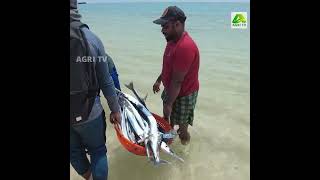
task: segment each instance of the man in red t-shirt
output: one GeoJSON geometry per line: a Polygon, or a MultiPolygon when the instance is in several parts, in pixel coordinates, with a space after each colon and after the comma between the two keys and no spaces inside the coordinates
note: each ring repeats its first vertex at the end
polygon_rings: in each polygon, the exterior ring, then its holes
{"type": "Polygon", "coordinates": [[[183,11],[179,8],[175,6],[168,6],[163,13],[161,17],[153,22],[162,26],[162,32],[167,40],[167,45],[163,57],[162,71],[153,86],[154,93],[159,92],[161,83],[162,81],[164,88],[164,90],[161,96],[163,100],[163,114],[165,119],[169,121],[172,127],[175,125],[179,125],[179,129],[178,131],[181,142],[184,145],[190,141],[190,135],[188,131],[188,124],[193,125],[194,113],[198,94],[199,86],[198,74],[199,70],[199,51],[196,44],[185,30],[184,31],[186,17],[183,11]]]}

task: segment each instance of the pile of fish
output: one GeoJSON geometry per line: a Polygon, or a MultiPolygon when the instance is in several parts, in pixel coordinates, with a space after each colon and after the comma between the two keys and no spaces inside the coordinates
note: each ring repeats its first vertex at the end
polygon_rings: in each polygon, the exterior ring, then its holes
{"type": "Polygon", "coordinates": [[[170,132],[166,132],[157,124],[156,120],[146,106],[145,101],[147,96],[143,99],[139,96],[133,86],[132,81],[130,84],[125,86],[133,92],[136,98],[130,95],[120,91],[116,91],[119,97],[119,103],[121,107],[121,121],[119,127],[124,137],[133,143],[138,144],[145,147],[148,160],[154,163],[154,165],[158,165],[162,163],[170,163],[167,161],[160,159],[159,154],[160,149],[164,152],[183,162],[185,161],[176,155],[169,147],[167,144],[168,141],[174,139],[177,134],[175,130],[171,130],[170,132]]]}

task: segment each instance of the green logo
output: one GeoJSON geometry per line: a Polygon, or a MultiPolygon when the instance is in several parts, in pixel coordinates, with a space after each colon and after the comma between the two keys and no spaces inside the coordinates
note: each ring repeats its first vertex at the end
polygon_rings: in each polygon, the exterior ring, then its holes
{"type": "Polygon", "coordinates": [[[236,14],[232,22],[233,23],[237,24],[240,23],[246,23],[246,18],[241,14],[236,14]]]}
{"type": "Polygon", "coordinates": [[[230,20],[231,24],[231,28],[234,29],[246,29],[247,27],[247,12],[231,12],[231,18],[230,20]]]}

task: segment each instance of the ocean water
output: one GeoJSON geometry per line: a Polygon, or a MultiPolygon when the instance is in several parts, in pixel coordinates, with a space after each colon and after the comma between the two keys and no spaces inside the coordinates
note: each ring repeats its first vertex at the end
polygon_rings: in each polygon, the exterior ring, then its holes
{"type": "MultiPolygon", "coordinates": [[[[200,88],[195,114],[194,126],[190,127],[191,141],[188,146],[182,146],[178,138],[170,147],[185,160],[183,164],[166,155],[161,153],[162,158],[172,162],[172,165],[165,165],[158,167],[153,167],[144,156],[137,156],[126,151],[118,141],[114,129],[108,120],[107,135],[108,156],[109,164],[109,180],[139,180],[143,179],[154,180],[193,180],[197,179],[212,180],[250,180],[250,174],[250,31],[250,3],[110,3],[90,4],[79,5],[79,10],[83,17],[83,21],[89,25],[91,30],[99,36],[104,44],[106,52],[112,57],[118,69],[123,91],[127,93],[132,93],[122,85],[133,81],[135,87],[142,96],[148,93],[147,105],[151,111],[161,115],[162,111],[160,93],[153,95],[152,86],[161,71],[163,53],[166,43],[159,26],[151,22],[159,17],[167,6],[176,5],[184,11],[187,17],[186,29],[197,44],[200,52],[200,68],[199,72],[200,88]],[[233,12],[243,11],[248,13],[248,29],[231,29],[231,14],[233,12]]],[[[71,180],[81,179],[70,165],[71,180]]],[[[108,113],[108,107],[104,98],[103,104],[108,113]]]]}

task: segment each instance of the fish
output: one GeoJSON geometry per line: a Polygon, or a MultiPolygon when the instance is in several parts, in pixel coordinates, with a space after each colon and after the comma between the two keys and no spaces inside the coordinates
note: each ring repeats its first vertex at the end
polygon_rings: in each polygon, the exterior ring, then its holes
{"type": "Polygon", "coordinates": [[[120,109],[121,115],[121,121],[120,128],[121,126],[121,131],[123,135],[126,139],[129,139],[128,133],[126,128],[126,124],[125,119],[126,121],[125,115],[125,111],[122,109],[120,109]]]}
{"type": "MultiPolygon", "coordinates": [[[[133,129],[132,130],[138,137],[138,139],[136,139],[136,143],[138,143],[138,144],[144,141],[145,138],[147,137],[149,128],[147,123],[139,114],[136,109],[127,99],[123,97],[119,97],[120,105],[121,106],[120,110],[122,119],[121,120],[121,125],[123,132],[124,136],[128,139],[129,139],[129,136],[126,134],[129,134],[125,125],[125,121],[128,120],[130,124],[133,129]]],[[[131,140],[134,138],[130,138],[131,140]]]]}
{"type": "Polygon", "coordinates": [[[156,166],[162,164],[172,164],[167,161],[160,158],[160,150],[168,154],[182,162],[185,162],[181,157],[177,156],[175,152],[170,149],[166,142],[176,137],[177,133],[174,129],[168,132],[160,132],[159,127],[156,120],[152,114],[147,108],[145,104],[146,97],[143,101],[139,96],[135,90],[132,81],[129,85],[125,85],[135,94],[136,98],[130,95],[125,93],[118,90],[117,93],[119,100],[121,108],[121,130],[123,133],[125,138],[127,138],[132,142],[138,144],[142,142],[146,150],[147,159],[152,162],[156,166]]]}
{"type": "Polygon", "coordinates": [[[160,160],[159,153],[160,146],[161,140],[161,136],[158,130],[158,126],[156,120],[152,114],[147,110],[145,106],[143,106],[140,102],[130,95],[125,93],[123,93],[126,98],[136,106],[139,110],[143,112],[143,114],[147,117],[146,121],[147,120],[149,127],[149,133],[147,138],[148,138],[150,144],[150,148],[152,152],[152,159],[154,163],[154,165],[157,165],[161,163],[165,163],[165,162],[160,160]]]}
{"type": "Polygon", "coordinates": [[[175,152],[171,150],[169,146],[163,141],[162,141],[160,146],[162,151],[165,152],[165,153],[170,155],[182,162],[184,162],[184,160],[180,157],[178,155],[177,156],[175,152]]]}
{"type": "MultiPolygon", "coordinates": [[[[129,140],[134,143],[136,143],[136,139],[134,135],[134,132],[131,130],[133,129],[130,123],[129,122],[127,115],[125,118],[126,118],[125,123],[128,136],[129,140]]],[[[126,113],[125,114],[126,116],[126,113]]]]}
{"type": "Polygon", "coordinates": [[[148,124],[141,116],[138,111],[135,107],[130,101],[126,99],[126,100],[128,107],[131,111],[136,119],[136,122],[137,120],[138,124],[140,127],[144,132],[143,134],[145,138],[148,133],[148,128],[149,130],[148,124]]]}
{"type": "Polygon", "coordinates": [[[131,82],[127,85],[126,83],[125,86],[132,91],[137,98],[139,102],[147,108],[146,104],[145,103],[145,102],[147,98],[148,94],[146,94],[145,98],[141,98],[138,94],[136,90],[134,89],[133,82],[131,82]]]}
{"type": "Polygon", "coordinates": [[[145,135],[144,137],[144,131],[140,126],[137,121],[136,118],[129,108],[125,108],[125,111],[127,115],[129,122],[131,125],[134,131],[139,137],[140,139],[144,139],[145,135]]]}
{"type": "Polygon", "coordinates": [[[165,132],[165,133],[160,132],[160,133],[162,140],[163,141],[167,142],[171,140],[175,139],[178,134],[176,130],[170,130],[169,132],[165,132]]]}

